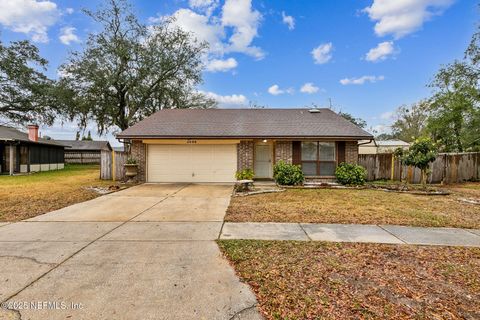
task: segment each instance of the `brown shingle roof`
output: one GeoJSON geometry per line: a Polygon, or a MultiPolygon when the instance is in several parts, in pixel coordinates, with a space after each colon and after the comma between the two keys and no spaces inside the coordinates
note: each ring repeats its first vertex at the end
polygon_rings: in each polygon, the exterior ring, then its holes
{"type": "Polygon", "coordinates": [[[66,150],[72,150],[70,151],[79,150],[89,150],[94,151],[107,150],[111,151],[112,149],[108,141],[99,141],[79,140],[54,140],[66,147],[66,150]]]}
{"type": "Polygon", "coordinates": [[[330,137],[364,139],[373,138],[371,134],[358,127],[329,109],[316,109],[319,111],[313,113],[306,109],[166,109],[158,112],[120,133],[116,138],[255,138],[271,138],[330,137]]]}
{"type": "Polygon", "coordinates": [[[23,142],[43,144],[46,145],[63,146],[55,141],[42,138],[39,137],[37,142],[32,141],[28,138],[28,134],[26,133],[11,127],[5,126],[1,126],[0,124],[0,141],[19,141],[23,142]]]}

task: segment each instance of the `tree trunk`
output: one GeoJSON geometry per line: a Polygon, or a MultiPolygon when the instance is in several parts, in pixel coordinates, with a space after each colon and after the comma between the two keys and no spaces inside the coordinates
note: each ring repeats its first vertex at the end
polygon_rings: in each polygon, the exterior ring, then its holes
{"type": "Polygon", "coordinates": [[[119,91],[119,104],[118,106],[119,110],[119,114],[117,120],[117,124],[118,126],[122,131],[127,129],[129,126],[129,119],[127,118],[127,114],[126,110],[127,106],[126,93],[123,91],[119,91]]]}
{"type": "Polygon", "coordinates": [[[455,124],[454,128],[455,138],[457,144],[457,148],[459,152],[463,152],[463,148],[460,137],[460,133],[458,128],[455,124]]]}
{"type": "Polygon", "coordinates": [[[427,182],[426,180],[427,176],[426,169],[421,169],[421,183],[424,189],[426,189],[426,182],[427,182]]]}

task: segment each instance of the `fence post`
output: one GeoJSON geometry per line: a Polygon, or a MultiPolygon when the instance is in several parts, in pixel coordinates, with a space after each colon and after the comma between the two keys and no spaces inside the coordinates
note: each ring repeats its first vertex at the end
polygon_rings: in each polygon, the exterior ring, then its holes
{"type": "Polygon", "coordinates": [[[112,150],[112,180],[115,181],[116,181],[116,165],[115,156],[115,152],[116,151],[112,150]]]}
{"type": "Polygon", "coordinates": [[[393,153],[391,156],[391,179],[393,182],[394,178],[394,175],[395,161],[393,153]]]}

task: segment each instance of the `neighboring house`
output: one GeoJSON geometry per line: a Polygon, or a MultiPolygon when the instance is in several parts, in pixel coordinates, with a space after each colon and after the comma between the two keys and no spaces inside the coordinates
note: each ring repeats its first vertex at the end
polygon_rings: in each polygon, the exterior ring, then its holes
{"type": "Polygon", "coordinates": [[[28,134],[13,128],[5,126],[0,126],[0,156],[1,162],[0,169],[0,173],[7,173],[11,175],[15,173],[26,173],[31,172],[55,170],[64,168],[64,146],[59,144],[56,141],[39,138],[37,125],[28,125],[28,134]]]}
{"type": "Polygon", "coordinates": [[[373,154],[388,153],[392,153],[398,148],[409,149],[409,143],[401,140],[380,140],[378,141],[368,141],[360,142],[359,147],[359,154],[373,154]]]}
{"type": "Polygon", "coordinates": [[[131,156],[137,160],[139,166],[137,180],[151,182],[233,182],[235,171],[250,168],[254,170],[256,179],[273,179],[273,165],[280,160],[301,165],[306,177],[328,179],[333,178],[336,166],[342,162],[356,163],[358,159],[358,140],[373,139],[372,135],[358,127],[329,109],[171,109],[161,110],[117,135],[118,139],[131,144],[131,156]]]}
{"type": "Polygon", "coordinates": [[[86,164],[100,164],[101,158],[101,151],[112,151],[112,147],[110,145],[108,141],[101,141],[79,140],[54,140],[57,142],[65,146],[65,163],[86,164]]]}

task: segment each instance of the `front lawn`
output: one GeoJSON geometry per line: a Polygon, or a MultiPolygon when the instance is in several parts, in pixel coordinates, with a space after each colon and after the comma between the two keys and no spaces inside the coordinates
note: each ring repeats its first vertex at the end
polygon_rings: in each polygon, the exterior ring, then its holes
{"type": "Polygon", "coordinates": [[[458,186],[453,190],[457,193],[447,196],[428,196],[407,194],[368,189],[355,190],[351,189],[289,189],[284,192],[254,195],[243,197],[233,197],[229,206],[225,220],[233,222],[290,222],[333,223],[382,224],[391,224],[417,226],[480,228],[480,209],[478,205],[463,203],[457,200],[461,196],[470,196],[479,190],[471,184],[469,193],[465,195],[458,186]]]}
{"type": "Polygon", "coordinates": [[[99,196],[98,193],[85,189],[85,187],[92,186],[108,186],[113,184],[112,181],[99,180],[99,165],[66,165],[65,169],[61,170],[41,172],[28,175],[14,176],[0,176],[0,221],[17,221],[29,218],[76,203],[88,200],[99,196]]]}
{"type": "Polygon", "coordinates": [[[235,240],[223,240],[218,242],[221,249],[231,262],[240,278],[251,286],[257,297],[260,310],[267,319],[454,319],[480,319],[480,248],[407,246],[375,244],[269,241],[235,240]]]}
{"type": "Polygon", "coordinates": [[[466,197],[470,197],[480,199],[480,183],[468,182],[469,183],[458,184],[446,185],[441,188],[443,188],[460,196],[466,197]]]}

